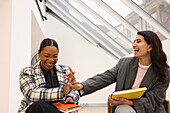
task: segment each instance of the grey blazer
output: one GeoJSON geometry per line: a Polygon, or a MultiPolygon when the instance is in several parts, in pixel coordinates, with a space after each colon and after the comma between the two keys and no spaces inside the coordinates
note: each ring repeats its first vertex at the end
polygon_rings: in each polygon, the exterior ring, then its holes
{"type": "MultiPolygon", "coordinates": [[[[138,59],[133,57],[128,57],[130,58],[124,58],[120,59],[117,65],[111,69],[104,72],[105,73],[98,74],[95,76],[86,80],[87,81],[82,82],[82,83],[84,87],[84,92],[82,96],[89,94],[105,87],[111,84],[116,82],[116,91],[127,89],[131,89],[136,77],[138,68],[138,59]]],[[[167,89],[169,84],[165,84],[159,81],[158,79],[159,79],[156,75],[156,74],[153,70],[152,64],[147,71],[141,83],[140,87],[147,87],[147,90],[144,95],[140,99],[136,99],[132,100],[134,104],[133,108],[134,107],[137,113],[166,113],[162,104],[162,103],[165,99],[166,95],[166,89],[167,89]]],[[[168,74],[170,77],[170,70],[168,71],[169,73],[168,74]]]]}

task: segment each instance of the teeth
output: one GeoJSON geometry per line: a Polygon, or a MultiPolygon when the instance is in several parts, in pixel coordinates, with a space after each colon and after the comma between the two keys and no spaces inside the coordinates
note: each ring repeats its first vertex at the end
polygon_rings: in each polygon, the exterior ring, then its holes
{"type": "Polygon", "coordinates": [[[54,64],[48,64],[47,62],[47,65],[51,65],[50,66],[54,64]]]}
{"type": "Polygon", "coordinates": [[[134,49],[134,51],[139,51],[139,49],[134,49]]]}

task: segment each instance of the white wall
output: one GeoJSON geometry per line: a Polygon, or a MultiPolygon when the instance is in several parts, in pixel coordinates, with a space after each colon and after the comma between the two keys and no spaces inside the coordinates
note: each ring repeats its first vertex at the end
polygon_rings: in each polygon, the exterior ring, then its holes
{"type": "Polygon", "coordinates": [[[1,53],[0,58],[0,79],[1,77],[0,81],[1,91],[0,95],[1,99],[0,106],[1,113],[8,113],[9,95],[9,86],[10,80],[9,82],[10,74],[10,58],[11,36],[11,28],[12,6],[12,0],[0,0],[0,32],[0,43],[1,41],[0,48],[1,53]]]}
{"type": "MultiPolygon", "coordinates": [[[[19,88],[19,73],[20,69],[26,66],[30,66],[31,56],[31,35],[32,37],[31,24],[33,27],[33,25],[38,23],[40,26],[37,30],[35,26],[34,32],[38,31],[37,32],[38,36],[43,35],[43,23],[39,14],[38,8],[37,8],[35,4],[35,0],[0,0],[0,16],[1,14],[0,23],[0,42],[1,40],[0,49],[1,53],[0,58],[0,73],[1,78],[0,83],[1,87],[1,91],[0,95],[1,99],[0,108],[2,113],[16,113],[19,107],[20,102],[23,96],[22,95],[19,88]],[[36,17],[31,17],[34,12],[36,15],[36,17]],[[39,21],[35,23],[35,18],[39,21]]],[[[35,36],[35,33],[34,34],[33,36],[35,36]]]]}
{"type": "Polygon", "coordinates": [[[40,26],[38,25],[42,25],[44,24],[39,24],[33,11],[32,13],[32,17],[31,21],[32,19],[31,28],[31,58],[36,54],[39,48],[40,43],[41,41],[44,37],[44,32],[42,31],[40,26]]]}
{"type": "Polygon", "coordinates": [[[20,92],[19,85],[19,73],[20,69],[24,67],[29,64],[31,55],[30,53],[31,47],[31,24],[31,7],[32,1],[30,0],[31,1],[12,0],[12,20],[11,31],[12,29],[11,38],[11,52],[10,61],[11,59],[10,66],[10,86],[9,105],[9,113],[17,112],[21,99],[22,96],[20,92]]]}
{"type": "MultiPolygon", "coordinates": [[[[53,38],[58,42],[59,46],[59,63],[62,64],[70,66],[76,73],[77,79],[79,82],[86,80],[86,79],[104,71],[113,67],[117,61],[116,59],[115,59],[104,51],[92,45],[81,36],[72,30],[56,19],[50,16],[46,16],[48,17],[48,21],[46,23],[46,28],[47,34],[45,35],[53,38]]],[[[107,101],[108,94],[112,92],[114,89],[113,85],[109,87],[101,90],[87,96],[81,98],[79,102],[103,102],[107,101]]]]}

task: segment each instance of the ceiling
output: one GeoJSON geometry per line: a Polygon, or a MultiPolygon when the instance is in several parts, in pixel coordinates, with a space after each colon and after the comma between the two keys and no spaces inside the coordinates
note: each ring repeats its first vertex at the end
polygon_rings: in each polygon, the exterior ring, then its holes
{"type": "Polygon", "coordinates": [[[151,12],[144,10],[150,3],[151,5],[157,0],[117,0],[116,2],[113,0],[47,0],[45,4],[47,9],[47,12],[55,17],[60,20],[78,33],[92,44],[106,51],[114,57],[118,59],[124,56],[131,54],[133,51],[131,47],[132,43],[137,31],[145,29],[142,28],[143,24],[140,24],[140,21],[145,23],[147,27],[146,29],[161,33],[164,38],[162,39],[166,39],[170,38],[169,27],[163,26],[156,18],[156,13],[148,14],[151,12]],[[135,18],[139,18],[137,23],[135,18]]]}

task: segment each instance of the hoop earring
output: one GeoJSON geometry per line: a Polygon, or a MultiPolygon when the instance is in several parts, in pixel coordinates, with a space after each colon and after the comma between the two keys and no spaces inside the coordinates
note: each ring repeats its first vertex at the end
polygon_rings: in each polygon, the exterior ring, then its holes
{"type": "Polygon", "coordinates": [[[148,51],[149,55],[151,51],[148,51]]]}

